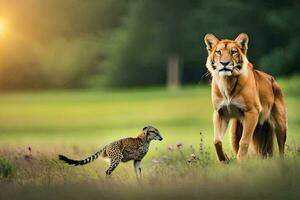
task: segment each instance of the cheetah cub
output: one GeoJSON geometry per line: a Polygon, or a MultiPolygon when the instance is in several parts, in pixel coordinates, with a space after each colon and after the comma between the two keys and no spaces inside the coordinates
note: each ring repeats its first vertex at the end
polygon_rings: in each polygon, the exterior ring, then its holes
{"type": "Polygon", "coordinates": [[[106,172],[106,175],[110,175],[120,162],[126,162],[132,160],[134,161],[134,169],[137,176],[141,176],[141,167],[140,165],[141,161],[147,153],[149,148],[150,142],[153,140],[157,140],[161,141],[163,139],[160,134],[158,130],[152,126],[145,126],[138,136],[134,138],[124,138],[113,142],[105,146],[97,152],[89,157],[85,159],[81,160],[74,160],[70,159],[63,155],[59,155],[59,159],[71,165],[75,165],[75,166],[88,164],[96,159],[100,156],[104,159],[110,161],[110,165],[106,172]]]}

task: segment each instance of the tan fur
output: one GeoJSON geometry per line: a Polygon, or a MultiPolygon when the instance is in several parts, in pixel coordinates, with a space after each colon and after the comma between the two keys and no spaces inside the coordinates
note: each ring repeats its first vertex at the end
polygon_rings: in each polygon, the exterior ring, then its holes
{"type": "Polygon", "coordinates": [[[89,163],[93,161],[100,156],[105,160],[110,162],[110,165],[106,172],[107,175],[110,175],[113,171],[119,164],[121,162],[126,162],[132,160],[134,161],[134,167],[136,175],[140,176],[141,170],[140,163],[143,158],[147,153],[149,148],[150,142],[153,140],[163,140],[158,130],[152,126],[145,126],[138,136],[134,138],[124,138],[113,142],[107,145],[91,156],[85,159],[79,161],[70,159],[62,155],[59,155],[59,159],[64,161],[69,164],[74,165],[83,165],[89,163]]]}
{"type": "Polygon", "coordinates": [[[214,111],[213,115],[214,133],[214,142],[217,154],[220,161],[227,161],[228,157],[224,152],[222,146],[223,138],[226,132],[228,124],[231,120],[232,123],[230,131],[232,148],[239,161],[246,159],[249,146],[251,146],[260,157],[272,156],[273,152],[273,136],[276,135],[279,148],[280,155],[284,157],[284,147],[286,139],[287,123],[286,109],[281,89],[272,76],[258,70],[254,69],[252,64],[247,59],[246,55],[248,47],[248,34],[242,33],[234,40],[230,40],[226,39],[220,40],[211,34],[207,34],[204,40],[207,46],[208,56],[206,65],[212,76],[212,87],[211,92],[214,111]]]}

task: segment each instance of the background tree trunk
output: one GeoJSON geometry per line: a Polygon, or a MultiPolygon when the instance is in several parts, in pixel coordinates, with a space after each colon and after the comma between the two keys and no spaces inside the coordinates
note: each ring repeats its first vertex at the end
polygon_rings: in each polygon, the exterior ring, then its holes
{"type": "Polygon", "coordinates": [[[181,85],[180,79],[179,62],[179,56],[176,54],[174,54],[169,56],[167,66],[167,88],[171,90],[175,90],[179,88],[181,85]]]}

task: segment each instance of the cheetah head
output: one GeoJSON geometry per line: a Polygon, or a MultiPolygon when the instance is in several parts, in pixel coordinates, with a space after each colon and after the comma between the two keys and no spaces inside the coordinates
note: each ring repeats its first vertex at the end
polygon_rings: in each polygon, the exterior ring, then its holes
{"type": "Polygon", "coordinates": [[[160,134],[159,130],[152,126],[147,126],[143,128],[143,131],[146,137],[147,141],[155,140],[159,140],[159,141],[163,140],[162,136],[160,134]]]}

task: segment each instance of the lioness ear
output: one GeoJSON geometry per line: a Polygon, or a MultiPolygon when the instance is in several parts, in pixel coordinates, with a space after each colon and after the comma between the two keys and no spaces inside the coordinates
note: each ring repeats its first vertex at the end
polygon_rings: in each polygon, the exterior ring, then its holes
{"type": "Polygon", "coordinates": [[[246,54],[248,48],[248,44],[249,38],[247,34],[245,33],[241,33],[235,40],[241,48],[244,54],[246,54]]]}
{"type": "Polygon", "coordinates": [[[214,46],[219,42],[219,39],[212,34],[209,33],[205,35],[204,40],[205,43],[208,51],[211,51],[214,46]]]}

